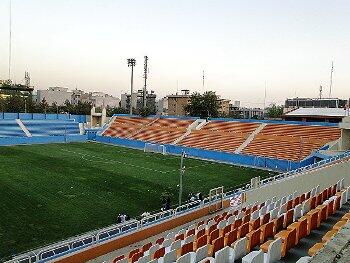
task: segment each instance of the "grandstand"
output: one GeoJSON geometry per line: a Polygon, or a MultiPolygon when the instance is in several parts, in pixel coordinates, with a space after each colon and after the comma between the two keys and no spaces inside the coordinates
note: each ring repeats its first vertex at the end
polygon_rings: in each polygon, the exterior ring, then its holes
{"type": "MultiPolygon", "coordinates": [[[[350,167],[350,153],[344,149],[346,145],[341,137],[341,129],[334,125],[259,121],[183,118],[147,117],[120,115],[113,116],[108,125],[98,131],[86,129],[87,134],[83,134],[82,124],[74,118],[45,115],[26,117],[14,114],[0,120],[0,145],[43,144],[26,146],[0,147],[2,157],[0,179],[6,187],[1,195],[3,207],[11,207],[12,214],[5,210],[0,212],[9,218],[11,232],[7,234],[0,247],[9,257],[11,248],[15,247],[17,256],[11,257],[10,263],[55,262],[155,263],[168,262],[193,263],[204,262],[314,262],[347,228],[349,218],[350,180],[348,174],[350,167]],[[187,152],[184,196],[197,191],[204,193],[204,199],[186,202],[159,212],[159,196],[164,190],[171,194],[172,203],[178,203],[179,155],[183,151],[187,152]],[[133,219],[122,223],[115,223],[116,213],[129,213],[133,219]],[[88,139],[99,143],[47,144],[59,142],[84,141],[88,139]],[[22,253],[26,249],[31,249],[38,245],[42,247],[22,253]],[[161,152],[167,155],[158,155],[150,152],[161,152]],[[140,218],[141,212],[151,211],[140,218]],[[274,174],[271,170],[285,173],[274,174]]],[[[1,232],[5,221],[0,219],[0,235],[5,236],[1,232]]],[[[333,256],[338,258],[345,245],[333,256]]],[[[349,129],[347,121],[339,127],[349,129]]]]}
{"type": "Polygon", "coordinates": [[[300,162],[325,145],[330,142],[338,140],[340,136],[340,128],[332,126],[309,125],[301,124],[288,124],[281,122],[277,124],[273,123],[255,122],[225,121],[186,120],[171,118],[149,118],[145,119],[137,118],[130,120],[130,117],[120,116],[116,116],[107,129],[103,132],[103,136],[126,138],[148,142],[164,144],[170,144],[213,151],[255,156],[296,162],[300,162]]]}

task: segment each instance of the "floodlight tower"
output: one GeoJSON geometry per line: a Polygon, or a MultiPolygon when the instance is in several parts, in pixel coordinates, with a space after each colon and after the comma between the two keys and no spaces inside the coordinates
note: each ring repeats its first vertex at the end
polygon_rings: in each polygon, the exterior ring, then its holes
{"type": "Polygon", "coordinates": [[[147,105],[146,106],[147,94],[146,96],[147,90],[147,82],[148,66],[148,56],[144,56],[144,80],[143,97],[143,107],[144,109],[147,105]]]}
{"type": "Polygon", "coordinates": [[[127,59],[127,60],[128,67],[131,67],[131,83],[130,88],[131,86],[130,101],[130,115],[132,115],[132,105],[133,107],[132,103],[133,87],[133,71],[134,67],[136,64],[136,59],[134,58],[129,58],[131,59],[127,59]]]}
{"type": "Polygon", "coordinates": [[[12,0],[10,0],[9,3],[9,49],[8,66],[8,78],[10,82],[11,80],[11,72],[12,54],[12,0]]]}

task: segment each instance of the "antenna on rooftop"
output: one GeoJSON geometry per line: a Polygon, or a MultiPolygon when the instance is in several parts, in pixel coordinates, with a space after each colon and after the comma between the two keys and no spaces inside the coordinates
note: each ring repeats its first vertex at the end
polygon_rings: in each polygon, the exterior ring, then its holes
{"type": "Polygon", "coordinates": [[[322,99],[322,92],[323,88],[322,85],[320,85],[319,90],[319,98],[322,99]]]}
{"type": "Polygon", "coordinates": [[[331,66],[330,81],[329,96],[329,98],[331,98],[332,92],[333,78],[334,67],[333,60],[331,66]]]}
{"type": "Polygon", "coordinates": [[[143,107],[145,108],[147,106],[146,103],[147,93],[146,95],[147,89],[147,82],[148,66],[148,56],[144,56],[144,80],[143,97],[143,107]]]}

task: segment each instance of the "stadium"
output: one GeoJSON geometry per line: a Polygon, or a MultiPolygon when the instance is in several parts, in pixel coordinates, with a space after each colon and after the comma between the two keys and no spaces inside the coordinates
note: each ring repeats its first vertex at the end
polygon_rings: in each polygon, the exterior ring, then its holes
{"type": "Polygon", "coordinates": [[[328,262],[342,252],[348,241],[344,236],[349,235],[349,173],[350,163],[349,140],[350,122],[347,116],[340,124],[231,119],[159,116],[140,117],[135,115],[115,114],[100,128],[87,128],[96,116],[60,114],[2,113],[0,117],[1,188],[0,225],[1,241],[0,248],[2,261],[14,263],[49,262],[264,262],[328,262]],[[128,215],[122,221],[118,215],[128,215]],[[164,207],[164,198],[169,200],[164,207]],[[332,248],[337,242],[337,251],[332,248]],[[194,197],[199,192],[201,197],[194,197]]]}

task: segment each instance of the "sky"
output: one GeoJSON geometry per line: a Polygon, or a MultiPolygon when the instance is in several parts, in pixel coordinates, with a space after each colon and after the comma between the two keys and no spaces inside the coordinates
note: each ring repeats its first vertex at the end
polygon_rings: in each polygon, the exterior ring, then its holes
{"type": "MultiPolygon", "coordinates": [[[[23,79],[25,70],[30,72],[32,83],[36,89],[46,89],[51,86],[61,86],[89,91],[101,91],[117,96],[130,90],[130,70],[127,66],[127,58],[136,58],[134,81],[136,89],[141,89],[143,84],[143,56],[149,56],[149,69],[148,88],[155,91],[159,98],[184,89],[201,92],[212,89],[223,98],[241,101],[242,105],[260,107],[267,103],[282,103],[288,97],[317,97],[320,84],[324,87],[324,96],[328,97],[331,62],[334,61],[334,73],[332,97],[350,98],[350,88],[350,0],[249,0],[245,1],[231,0],[149,0],[145,1],[121,0],[12,0],[12,79],[19,84],[23,79]],[[205,73],[205,87],[202,86],[203,69],[205,73]]],[[[0,0],[0,79],[8,79],[9,29],[9,0],[0,0]]]]}

